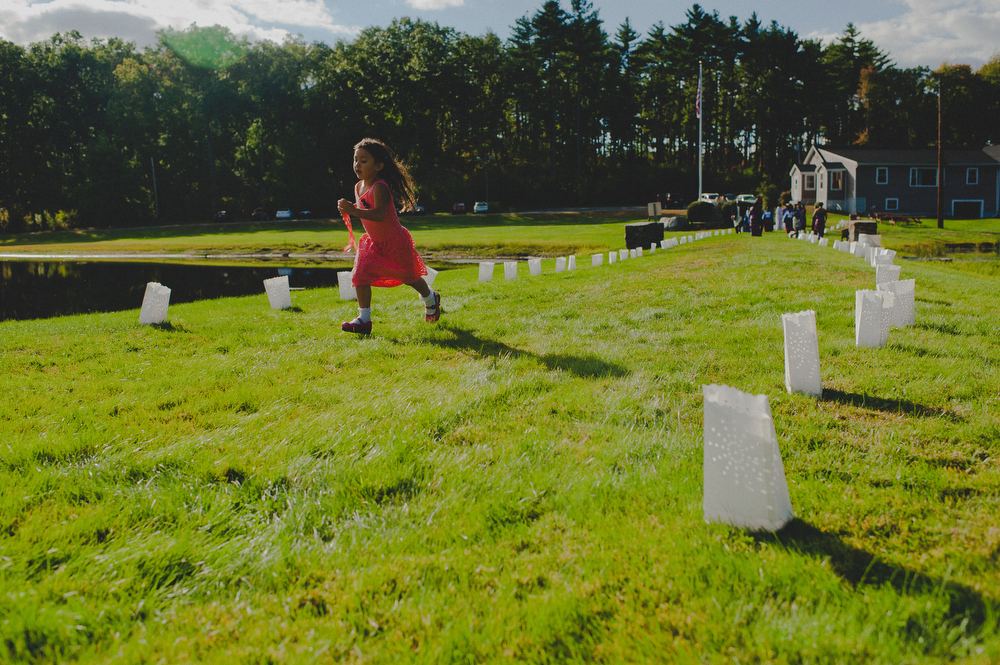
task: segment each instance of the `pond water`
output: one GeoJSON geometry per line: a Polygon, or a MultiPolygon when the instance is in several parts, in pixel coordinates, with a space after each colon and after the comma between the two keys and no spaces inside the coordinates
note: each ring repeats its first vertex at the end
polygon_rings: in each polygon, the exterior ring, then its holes
{"type": "Polygon", "coordinates": [[[165,263],[90,261],[37,261],[3,260],[0,264],[0,321],[35,319],[82,313],[118,311],[141,308],[147,282],[159,282],[171,289],[170,303],[175,304],[222,297],[233,297],[265,293],[262,280],[288,274],[290,288],[334,287],[338,285],[337,272],[350,269],[320,267],[290,268],[275,266],[217,266],[165,263]]]}

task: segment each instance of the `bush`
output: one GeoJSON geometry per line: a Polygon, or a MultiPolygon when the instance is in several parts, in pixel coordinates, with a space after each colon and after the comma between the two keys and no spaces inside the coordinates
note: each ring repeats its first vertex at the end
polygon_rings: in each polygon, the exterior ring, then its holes
{"type": "Polygon", "coordinates": [[[790,202],[791,202],[791,190],[787,190],[780,193],[779,201],[782,206],[790,202]]]}
{"type": "Polygon", "coordinates": [[[765,181],[761,187],[761,193],[760,195],[763,200],[762,202],[764,209],[772,209],[778,206],[782,199],[783,194],[778,185],[765,181]]]}
{"type": "Polygon", "coordinates": [[[702,201],[695,201],[690,204],[687,209],[687,218],[690,223],[695,224],[695,223],[710,224],[715,213],[715,206],[710,203],[702,201]]]}

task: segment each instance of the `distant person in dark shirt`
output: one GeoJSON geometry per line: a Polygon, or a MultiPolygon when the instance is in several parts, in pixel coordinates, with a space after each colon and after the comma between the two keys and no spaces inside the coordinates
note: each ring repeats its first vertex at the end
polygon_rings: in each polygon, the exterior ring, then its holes
{"type": "Polygon", "coordinates": [[[815,204],[812,223],[813,233],[822,238],[824,236],[827,216],[826,211],[821,201],[815,204]]]}
{"type": "Polygon", "coordinates": [[[794,230],[798,233],[805,230],[806,220],[806,212],[804,204],[799,203],[795,207],[793,215],[794,215],[794,230]]]}

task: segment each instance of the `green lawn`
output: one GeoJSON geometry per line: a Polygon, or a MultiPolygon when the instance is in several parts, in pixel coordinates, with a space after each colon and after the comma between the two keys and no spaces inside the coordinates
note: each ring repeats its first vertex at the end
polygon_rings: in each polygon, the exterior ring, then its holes
{"type": "MultiPolygon", "coordinates": [[[[1000,658],[1000,337],[998,277],[939,262],[901,261],[904,277],[917,279],[917,326],[893,331],[885,349],[856,349],[853,338],[854,290],[874,287],[874,270],[847,254],[771,234],[763,238],[719,237],[596,269],[581,254],[578,271],[529,277],[478,283],[475,267],[444,271],[437,277],[446,312],[438,325],[425,324],[413,291],[377,290],[374,335],[358,339],[338,329],[356,310],[330,290],[294,292],[292,311],[271,311],[264,295],[172,306],[166,327],[139,327],[137,311],[0,324],[0,618],[0,655],[13,662],[300,662],[838,662],[853,663],[994,662],[1000,658]],[[702,385],[714,382],[769,396],[797,520],[777,535],[748,533],[701,519],[702,385]],[[785,393],[780,314],[810,308],[816,310],[825,397],[820,400],[785,393]]],[[[581,242],[621,246],[621,225],[581,242]]]]}
{"type": "MultiPolygon", "coordinates": [[[[37,253],[65,252],[250,253],[298,252],[303,253],[340,253],[348,240],[346,226],[338,219],[273,223],[213,224],[114,230],[81,230],[0,236],[0,252],[37,253]]],[[[433,255],[522,256],[533,254],[551,256],[616,247],[623,242],[625,222],[646,221],[630,213],[587,213],[476,215],[435,215],[401,218],[402,223],[412,232],[420,250],[433,255]]]]}
{"type": "MultiPolygon", "coordinates": [[[[50,253],[263,254],[293,253],[303,255],[340,254],[348,239],[346,228],[339,220],[310,220],[279,223],[202,224],[134,229],[77,230],[0,236],[0,253],[44,254],[50,253]]],[[[459,215],[442,214],[401,218],[403,223],[412,233],[419,249],[430,257],[503,257],[552,256],[610,250],[623,244],[624,224],[647,220],[637,212],[579,212],[566,213],[459,215]]],[[[1000,243],[1000,220],[946,220],[945,229],[937,229],[935,219],[924,219],[922,226],[879,225],[886,245],[906,254],[941,256],[952,253],[947,243],[1000,243]]],[[[829,227],[833,226],[845,216],[831,214],[829,227]]]]}

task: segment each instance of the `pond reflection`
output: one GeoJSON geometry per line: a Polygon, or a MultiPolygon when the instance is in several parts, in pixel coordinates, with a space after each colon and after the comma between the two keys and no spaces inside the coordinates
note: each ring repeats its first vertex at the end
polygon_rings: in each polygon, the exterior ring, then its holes
{"type": "Polygon", "coordinates": [[[209,266],[167,263],[78,261],[16,261],[0,260],[0,320],[40,319],[72,314],[137,309],[141,306],[147,282],[158,282],[171,288],[171,304],[223,297],[233,297],[265,293],[262,280],[281,275],[288,275],[291,288],[333,287],[337,285],[337,273],[349,268],[288,268],[273,266],[209,266]]]}

